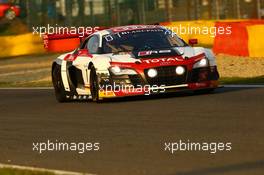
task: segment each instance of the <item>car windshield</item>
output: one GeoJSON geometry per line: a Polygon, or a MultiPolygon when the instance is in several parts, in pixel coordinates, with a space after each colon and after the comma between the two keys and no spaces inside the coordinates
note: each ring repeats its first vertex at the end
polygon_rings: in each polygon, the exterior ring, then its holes
{"type": "Polygon", "coordinates": [[[107,35],[103,36],[103,52],[105,53],[109,53],[128,52],[132,51],[136,52],[150,50],[154,50],[167,48],[178,47],[183,47],[188,45],[180,38],[175,34],[173,34],[169,31],[164,29],[143,29],[145,30],[140,30],[126,31],[107,35]]]}

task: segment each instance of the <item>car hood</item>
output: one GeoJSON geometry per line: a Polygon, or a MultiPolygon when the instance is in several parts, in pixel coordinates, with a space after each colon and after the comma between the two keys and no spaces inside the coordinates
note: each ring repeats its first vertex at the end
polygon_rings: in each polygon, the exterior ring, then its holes
{"type": "MultiPolygon", "coordinates": [[[[146,59],[160,58],[161,57],[165,55],[163,54],[156,53],[154,57],[150,58],[137,58],[134,54],[126,53],[120,53],[118,54],[107,54],[106,57],[107,55],[110,59],[110,62],[127,63],[133,63],[146,59]]],[[[171,54],[166,56],[172,57],[176,57],[182,60],[191,58],[200,54],[205,53],[205,51],[203,48],[199,47],[175,47],[177,48],[173,48],[180,54],[171,54]]],[[[167,49],[163,49],[159,51],[169,50],[167,49]]]]}

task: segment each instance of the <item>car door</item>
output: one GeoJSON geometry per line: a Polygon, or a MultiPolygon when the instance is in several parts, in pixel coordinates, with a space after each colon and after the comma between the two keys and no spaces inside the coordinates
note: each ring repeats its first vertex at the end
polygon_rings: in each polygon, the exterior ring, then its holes
{"type": "Polygon", "coordinates": [[[78,85],[82,85],[84,87],[88,87],[90,83],[89,82],[89,77],[90,71],[88,68],[90,62],[92,62],[93,56],[94,54],[98,54],[99,50],[99,36],[97,35],[93,35],[89,37],[81,44],[81,46],[73,52],[71,56],[74,58],[73,64],[75,68],[75,70],[73,71],[69,70],[70,74],[73,79],[71,80],[77,80],[77,82],[75,81],[72,82],[75,84],[77,83],[77,86],[75,87],[79,87],[78,85]],[[82,84],[79,82],[83,82],[82,84]]]}

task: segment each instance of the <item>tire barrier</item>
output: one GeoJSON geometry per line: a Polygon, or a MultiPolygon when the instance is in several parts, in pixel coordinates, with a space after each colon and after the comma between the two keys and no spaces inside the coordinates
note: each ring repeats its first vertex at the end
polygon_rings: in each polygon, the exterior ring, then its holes
{"type": "Polygon", "coordinates": [[[247,20],[249,21],[235,22],[216,22],[216,26],[218,27],[220,26],[224,26],[228,25],[232,27],[232,31],[231,35],[217,35],[215,38],[213,47],[213,51],[218,54],[218,53],[222,53],[237,56],[261,57],[264,57],[263,51],[264,49],[264,46],[260,44],[263,43],[261,39],[263,35],[263,26],[261,32],[261,27],[258,27],[259,25],[264,24],[264,20],[247,20]],[[262,49],[259,48],[262,47],[262,49]]]}
{"type": "Polygon", "coordinates": [[[190,26],[203,28],[205,27],[209,28],[215,27],[218,32],[220,28],[224,29],[228,29],[232,32],[227,32],[223,33],[217,32],[215,36],[216,37],[212,37],[212,33],[194,34],[193,33],[189,34],[179,34],[185,41],[196,38],[198,41],[199,45],[213,48],[214,54],[220,54],[220,53],[237,56],[262,57],[264,57],[264,41],[262,38],[264,35],[264,20],[223,20],[219,21],[200,21],[176,22],[162,23],[160,24],[171,29],[174,27],[176,28],[180,26],[190,26]]]}
{"type": "MultiPolygon", "coordinates": [[[[237,56],[262,57],[264,58],[264,20],[232,20],[210,21],[198,20],[200,21],[190,21],[161,23],[159,24],[174,30],[177,33],[174,29],[182,27],[183,32],[187,27],[214,29],[214,27],[217,29],[222,28],[226,29],[226,28],[230,27],[232,33],[227,33],[223,34],[217,33],[215,37],[212,37],[212,33],[208,32],[195,34],[195,33],[187,34],[189,33],[184,33],[180,35],[185,41],[196,38],[198,41],[199,45],[213,48],[214,54],[220,54],[220,53],[237,56]]],[[[46,36],[44,35],[43,39],[36,35],[32,35],[32,32],[31,33],[13,36],[4,36],[0,37],[0,47],[1,51],[0,58],[34,54],[39,54],[47,52],[45,51],[54,52],[63,52],[70,51],[80,44],[80,38],[76,37],[71,38],[67,36],[56,38],[56,35],[50,36],[46,36]],[[43,45],[43,40],[44,42],[44,48],[43,45]]]]}
{"type": "Polygon", "coordinates": [[[216,22],[215,26],[218,27],[223,27],[230,26],[232,31],[233,32],[229,35],[217,35],[214,40],[213,49],[214,53],[223,53],[231,55],[244,56],[249,56],[248,47],[248,36],[246,28],[244,23],[236,22],[216,22]]]}
{"type": "Polygon", "coordinates": [[[201,20],[197,21],[189,21],[175,22],[161,23],[159,24],[168,28],[179,35],[181,38],[187,42],[188,42],[189,39],[194,39],[192,38],[198,39],[199,44],[205,46],[212,46],[214,42],[214,37],[211,37],[213,36],[209,34],[209,32],[208,30],[208,34],[202,34],[201,32],[197,32],[198,27],[199,28],[201,29],[206,28],[211,29],[215,26],[215,22],[211,21],[206,21],[201,20]],[[190,30],[190,27],[193,27],[194,31],[190,33],[190,31],[188,33],[188,29],[190,30]]]}
{"type": "Polygon", "coordinates": [[[248,39],[249,37],[248,43],[249,53],[250,57],[264,57],[264,38],[263,40],[264,32],[264,25],[252,25],[254,26],[249,26],[247,27],[248,35],[248,39]]]}
{"type": "Polygon", "coordinates": [[[63,52],[72,51],[78,47],[83,40],[93,33],[100,30],[107,29],[106,27],[95,27],[88,31],[84,30],[85,29],[78,31],[81,33],[76,32],[72,33],[68,31],[70,31],[70,29],[64,29],[59,31],[59,33],[53,34],[47,34],[43,35],[44,48],[48,51],[51,52],[63,52]]]}
{"type": "Polygon", "coordinates": [[[58,39],[46,36],[43,37],[44,41],[44,45],[45,49],[46,49],[50,52],[62,52],[71,51],[78,47],[80,44],[80,40],[77,36],[77,38],[72,38],[58,39]]]}

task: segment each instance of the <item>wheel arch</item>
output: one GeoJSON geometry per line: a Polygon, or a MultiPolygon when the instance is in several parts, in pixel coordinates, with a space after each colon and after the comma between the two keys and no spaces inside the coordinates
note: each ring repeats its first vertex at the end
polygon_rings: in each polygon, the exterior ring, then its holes
{"type": "Polygon", "coordinates": [[[52,63],[52,67],[51,71],[53,72],[54,69],[57,64],[55,61],[52,63]]]}
{"type": "Polygon", "coordinates": [[[88,66],[88,68],[90,71],[93,66],[94,68],[94,66],[93,62],[90,62],[88,66]]]}

